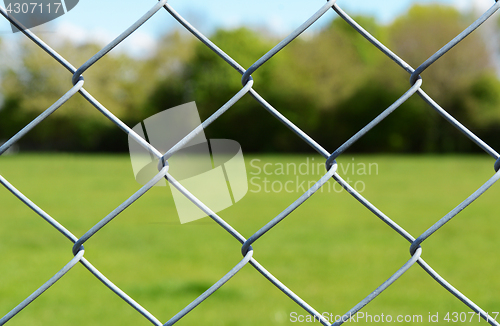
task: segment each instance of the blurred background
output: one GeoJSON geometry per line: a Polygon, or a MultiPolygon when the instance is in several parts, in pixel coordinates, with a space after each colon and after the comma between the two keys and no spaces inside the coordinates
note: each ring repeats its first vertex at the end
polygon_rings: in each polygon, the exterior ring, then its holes
{"type": "MultiPolygon", "coordinates": [[[[387,58],[331,11],[303,35],[253,74],[256,90],[271,104],[331,152],[396,100],[410,87],[408,73],[387,58]]],[[[195,100],[203,120],[211,115],[241,88],[240,75],[186,31],[165,12],[155,16],[124,44],[119,46],[85,73],[85,88],[108,109],[130,126],[156,113],[195,100]]],[[[494,148],[500,148],[500,111],[500,48],[498,38],[500,19],[497,15],[423,73],[423,89],[445,109],[494,148]]],[[[413,67],[417,67],[478,17],[494,1],[385,1],[383,6],[364,1],[338,1],[339,6],[352,15],[367,30],[413,67]]],[[[295,1],[285,7],[285,2],[223,5],[224,1],[188,3],[172,1],[172,5],[215,43],[243,66],[247,68],[311,15],[323,2],[316,6],[295,1]]],[[[0,26],[0,90],[0,141],[5,141],[52,104],[70,88],[71,74],[19,33],[13,34],[3,19],[0,26]]],[[[480,150],[415,95],[352,148],[354,152],[396,152],[400,153],[469,152],[480,150]]],[[[75,9],[55,21],[35,28],[38,35],[77,68],[132,23],[149,8],[146,3],[136,4],[128,0],[119,8],[93,1],[82,1],[75,9]],[[109,19],[109,12],[115,12],[121,19],[109,19]]],[[[105,118],[78,94],[19,142],[16,149],[23,151],[124,152],[128,150],[126,135],[105,118]]],[[[310,150],[248,95],[206,130],[207,137],[235,139],[245,152],[301,152],[310,150]]]]}
{"type": "MultiPolygon", "coordinates": [[[[466,198],[495,173],[490,155],[472,155],[480,149],[458,132],[416,94],[338,158],[340,175],[354,186],[362,184],[362,195],[416,238],[466,198]],[[372,174],[362,168],[374,164],[377,168],[372,174]],[[462,153],[458,155],[434,155],[438,153],[462,153]]],[[[331,11],[253,74],[255,91],[331,153],[410,89],[409,74],[387,58],[331,11]]],[[[336,185],[332,179],[324,187],[254,244],[254,258],[318,311],[343,315],[409,260],[409,243],[345,191],[328,191],[336,185]]],[[[228,272],[241,260],[240,243],[208,218],[181,226],[172,196],[167,188],[155,187],[85,243],[85,257],[107,277],[164,323],[228,272]]],[[[140,188],[133,176],[128,153],[127,135],[77,94],[42,123],[35,127],[9,152],[20,155],[1,155],[0,175],[79,238],[140,188]]],[[[153,114],[195,100],[202,119],[209,117],[241,89],[241,75],[187,32],[164,10],[160,10],[152,19],[84,73],[86,89],[111,112],[131,127],[153,114]]],[[[325,162],[321,157],[247,95],[205,130],[207,138],[234,139],[241,144],[247,163],[250,190],[240,202],[217,213],[247,239],[303,194],[300,184],[313,185],[325,172],[319,168],[305,174],[280,172],[279,166],[325,162]],[[264,190],[266,185],[294,185],[294,191],[264,190]]],[[[500,151],[500,16],[499,12],[422,74],[424,90],[440,105],[495,149],[500,151]]],[[[500,299],[498,216],[498,184],[423,243],[425,260],[450,283],[492,315],[499,313],[500,299]]],[[[431,1],[389,0],[339,0],[337,5],[415,69],[494,4],[493,0],[453,0],[431,1]]],[[[184,1],[172,0],[171,5],[246,69],[314,13],[325,0],[184,1]]],[[[4,188],[0,186],[0,317],[11,310],[73,258],[72,244],[4,188]]],[[[7,21],[0,17],[0,143],[7,140],[69,90],[72,75],[20,33],[13,33],[7,21]]],[[[63,278],[8,323],[12,325],[145,325],[151,324],[78,264],[63,278]]],[[[50,23],[34,28],[35,33],[77,68],[154,6],[155,1],[116,1],[82,0],[73,10],[50,23]]],[[[292,312],[306,313],[248,265],[227,284],[180,321],[179,325],[260,325],[287,325],[292,312]]],[[[415,265],[362,311],[375,315],[421,315],[424,319],[439,312],[441,325],[450,325],[443,317],[448,313],[472,313],[466,306],[415,265]]],[[[486,324],[475,315],[470,325],[486,324]]]]}

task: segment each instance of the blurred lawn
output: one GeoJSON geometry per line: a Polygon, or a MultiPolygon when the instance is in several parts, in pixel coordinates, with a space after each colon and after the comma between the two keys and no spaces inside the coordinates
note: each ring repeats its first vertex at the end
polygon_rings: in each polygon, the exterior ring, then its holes
{"type": "MultiPolygon", "coordinates": [[[[350,309],[389,277],[409,259],[409,243],[338,187],[332,181],[323,192],[319,192],[253,245],[255,258],[279,279],[319,311],[341,315],[350,309]]],[[[241,259],[240,244],[209,218],[180,226],[169,188],[155,187],[88,241],[85,245],[85,257],[111,280],[164,323],[231,269],[241,259]]],[[[462,201],[494,174],[492,158],[481,156],[346,156],[339,159],[339,173],[363,190],[362,195],[416,237],[462,201]]],[[[38,205],[79,237],[141,187],[134,180],[129,159],[126,155],[109,156],[60,154],[56,155],[23,154],[0,157],[0,173],[38,205]]],[[[500,312],[500,286],[498,250],[499,184],[495,186],[424,243],[422,256],[437,272],[488,312],[500,312]]],[[[71,243],[2,187],[0,193],[0,316],[4,315],[52,276],[72,258],[71,243]]],[[[64,277],[11,321],[7,325],[151,325],[147,320],[121,300],[79,264],[64,277]]],[[[322,160],[319,156],[246,156],[249,181],[249,193],[236,204],[218,214],[247,238],[275,216],[300,195],[295,191],[272,191],[289,181],[289,190],[298,187],[297,183],[317,180],[324,171],[312,171],[311,162],[314,157],[314,166],[322,160]],[[310,169],[306,175],[294,174],[275,175],[280,164],[294,163],[297,167],[307,162],[310,169]]],[[[291,312],[306,313],[249,265],[210,298],[180,321],[177,325],[289,325],[291,312]]],[[[416,264],[393,285],[362,311],[372,315],[422,315],[425,324],[430,314],[439,313],[440,321],[447,312],[469,312],[468,308],[442,288],[416,264]]],[[[470,324],[482,324],[476,316],[470,324]]]]}

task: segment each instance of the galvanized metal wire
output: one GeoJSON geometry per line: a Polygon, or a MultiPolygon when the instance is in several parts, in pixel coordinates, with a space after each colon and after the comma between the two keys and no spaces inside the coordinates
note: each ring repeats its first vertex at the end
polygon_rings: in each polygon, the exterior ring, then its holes
{"type": "Polygon", "coordinates": [[[298,305],[324,325],[340,325],[353,316],[416,264],[420,265],[433,279],[491,325],[499,325],[482,308],[451,285],[426,263],[422,257],[422,246],[427,239],[479,197],[500,179],[500,156],[497,152],[458,121],[422,90],[423,80],[419,75],[487,20],[500,8],[500,2],[496,2],[476,21],[415,69],[404,61],[368,32],[337,5],[335,0],[329,0],[311,17],[269,51],[246,70],[177,12],[166,0],[161,0],[152,4],[152,8],[130,27],[81,66],[76,68],[33,33],[25,29],[0,6],[2,16],[21,30],[26,36],[71,73],[73,86],[57,101],[0,147],[0,156],[4,153],[29,131],[66,103],[74,94],[79,93],[109,120],[144,147],[158,159],[159,171],[156,176],[79,238],[34,203],[0,174],[0,183],[22,202],[52,226],[71,242],[74,256],[60,271],[0,319],[0,325],[5,324],[67,273],[79,262],[101,282],[154,325],[173,325],[210,296],[249,263],[270,282],[298,305]],[[211,287],[169,320],[163,323],[105,276],[84,257],[85,251],[83,245],[125,209],[150,190],[157,182],[165,178],[186,197],[195,204],[241,244],[242,260],[211,287]],[[144,23],[163,8],[188,31],[219,56],[238,73],[242,75],[242,87],[233,97],[210,117],[166,153],[162,153],[137,134],[84,89],[84,72],[131,35],[144,23]],[[492,163],[495,173],[478,189],[456,207],[417,237],[413,236],[381,211],[346,182],[337,172],[336,159],[369,131],[393,112],[414,94],[418,94],[435,111],[493,158],[492,163]],[[194,196],[169,174],[168,158],[229,109],[248,93],[270,113],[270,119],[275,118],[286,126],[297,136],[325,158],[326,172],[315,184],[254,234],[247,239],[234,228],[194,196]],[[321,314],[268,271],[256,259],[251,246],[306,201],[330,179],[334,179],[358,201],[396,232],[409,242],[410,259],[377,288],[363,298],[344,314],[343,318],[332,324],[321,314]],[[253,88],[254,82],[251,75],[323,16],[328,14],[338,15],[383,53],[408,73],[410,77],[410,84],[407,91],[391,105],[339,147],[330,153],[318,143],[269,103],[253,88]]]}

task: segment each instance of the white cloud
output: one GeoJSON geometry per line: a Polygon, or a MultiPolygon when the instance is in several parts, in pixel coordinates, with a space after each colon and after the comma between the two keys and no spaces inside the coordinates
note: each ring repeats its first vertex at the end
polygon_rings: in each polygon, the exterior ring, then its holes
{"type": "Polygon", "coordinates": [[[135,57],[148,57],[152,55],[155,51],[157,47],[157,41],[149,34],[140,31],[136,31],[125,40],[122,45],[124,47],[124,51],[130,54],[135,57]]]}
{"type": "MultiPolygon", "coordinates": [[[[68,40],[77,45],[83,44],[89,42],[99,43],[103,47],[120,35],[115,35],[103,28],[98,28],[91,30],[87,30],[79,26],[67,21],[63,21],[57,25],[55,32],[59,40],[68,40]]],[[[138,58],[150,56],[156,50],[156,40],[149,34],[138,30],[128,37],[113,50],[113,52],[124,52],[130,55],[138,58]]]]}
{"type": "Polygon", "coordinates": [[[63,22],[57,25],[56,33],[61,39],[70,40],[75,44],[79,44],[84,43],[88,41],[88,32],[79,26],[72,24],[68,22],[63,22]]]}
{"type": "Polygon", "coordinates": [[[460,10],[463,11],[470,11],[472,10],[478,12],[484,12],[487,10],[495,3],[494,0],[471,0],[473,1],[467,0],[455,0],[454,2],[454,6],[460,10]]]}

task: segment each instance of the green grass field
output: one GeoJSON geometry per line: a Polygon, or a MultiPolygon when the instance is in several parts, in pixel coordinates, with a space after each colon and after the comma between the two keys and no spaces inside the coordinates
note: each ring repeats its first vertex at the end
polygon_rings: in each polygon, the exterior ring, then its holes
{"type": "MultiPolygon", "coordinates": [[[[332,182],[253,245],[255,258],[279,279],[320,312],[342,315],[388,278],[409,259],[409,243],[332,182]]],[[[184,225],[180,225],[169,188],[155,187],[98,233],[85,244],[85,257],[111,280],[164,323],[230,270],[241,259],[240,244],[215,223],[207,218],[184,225]]],[[[483,184],[494,172],[494,160],[484,155],[472,156],[346,156],[339,160],[339,173],[353,182],[365,197],[415,237],[419,235],[483,184]]],[[[23,154],[0,157],[0,174],[78,237],[141,187],[134,179],[128,156],[52,155],[23,154]]],[[[500,270],[498,226],[500,185],[494,185],[488,192],[422,244],[424,259],[441,275],[489,313],[500,312],[500,270]]],[[[72,258],[71,243],[2,187],[0,193],[0,316],[4,315],[52,276],[72,258]]],[[[79,263],[50,289],[10,321],[7,325],[147,325],[151,324],[103,285],[79,263]]],[[[246,155],[249,193],[242,200],[218,214],[247,238],[299,197],[300,184],[318,179],[324,171],[315,167],[321,160],[319,156],[282,156],[246,155]],[[280,163],[309,164],[309,173],[280,171],[280,163]],[[280,189],[287,182],[289,191],[280,189]]],[[[290,314],[305,315],[304,311],[247,264],[244,269],[206,301],[180,321],[177,325],[292,325],[290,314]]],[[[371,315],[422,315],[422,322],[403,323],[409,325],[428,324],[428,315],[439,314],[439,325],[457,324],[486,325],[475,316],[472,321],[454,323],[442,321],[446,313],[471,311],[440,286],[416,264],[393,285],[361,311],[371,315]]]]}

